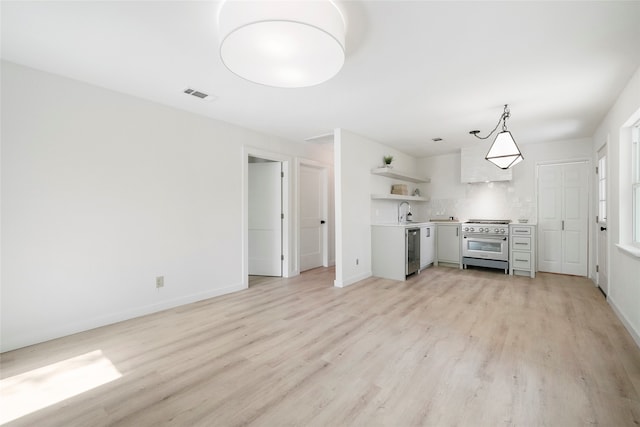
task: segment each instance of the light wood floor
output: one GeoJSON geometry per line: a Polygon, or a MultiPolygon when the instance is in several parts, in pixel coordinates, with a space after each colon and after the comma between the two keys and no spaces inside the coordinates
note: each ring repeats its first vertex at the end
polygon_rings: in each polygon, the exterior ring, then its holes
{"type": "MultiPolygon", "coordinates": [[[[428,269],[405,283],[373,278],[343,289],[333,288],[333,269],[316,269],[292,279],[276,279],[243,291],[3,354],[1,364],[3,382],[51,364],[100,350],[122,377],[15,420],[8,425],[54,426],[89,426],[112,425],[141,426],[231,426],[242,425],[269,426],[580,426],[591,424],[606,426],[631,426],[640,424],[640,351],[596,288],[588,279],[540,273],[535,279],[506,276],[495,270],[459,270],[442,267],[428,269]]],[[[24,386],[34,391],[45,386],[42,375],[24,386]]]]}

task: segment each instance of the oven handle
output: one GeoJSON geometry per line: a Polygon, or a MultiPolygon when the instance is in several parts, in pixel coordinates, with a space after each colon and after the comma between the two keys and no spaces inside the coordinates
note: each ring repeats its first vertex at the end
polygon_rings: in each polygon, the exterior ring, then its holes
{"type": "Polygon", "coordinates": [[[480,238],[473,236],[464,235],[463,238],[467,239],[469,237],[473,238],[473,240],[481,242],[490,243],[492,243],[498,241],[506,241],[508,237],[502,237],[492,238],[488,237],[480,238]]]}

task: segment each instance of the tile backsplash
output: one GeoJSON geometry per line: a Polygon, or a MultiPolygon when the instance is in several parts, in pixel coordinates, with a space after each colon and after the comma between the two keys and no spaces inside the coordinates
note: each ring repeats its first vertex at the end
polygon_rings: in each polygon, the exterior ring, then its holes
{"type": "Polygon", "coordinates": [[[535,223],[537,208],[535,198],[529,195],[523,196],[516,193],[515,189],[511,182],[492,182],[488,183],[467,184],[464,198],[448,198],[434,199],[417,207],[426,219],[431,218],[454,216],[462,220],[473,218],[484,219],[510,219],[514,221],[523,218],[535,223]]]}
{"type": "MultiPolygon", "coordinates": [[[[519,219],[526,219],[532,222],[536,221],[537,213],[536,199],[530,195],[518,195],[512,182],[492,182],[488,183],[466,184],[463,197],[433,199],[428,202],[410,202],[414,220],[428,220],[432,218],[447,218],[453,216],[461,220],[467,220],[472,218],[485,219],[509,219],[515,222],[519,219]]],[[[379,201],[373,200],[371,218],[373,223],[389,223],[397,221],[397,209],[399,202],[393,201],[379,201]]]]}

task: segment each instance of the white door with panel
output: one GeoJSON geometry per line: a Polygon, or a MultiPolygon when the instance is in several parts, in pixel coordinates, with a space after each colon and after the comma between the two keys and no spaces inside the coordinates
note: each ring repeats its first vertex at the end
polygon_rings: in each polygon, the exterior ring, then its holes
{"type": "Polygon", "coordinates": [[[248,238],[248,269],[250,275],[277,276],[282,276],[282,167],[280,162],[262,162],[248,164],[248,238]]]}
{"type": "Polygon", "coordinates": [[[304,271],[324,265],[326,214],[326,170],[322,168],[301,164],[299,173],[300,191],[300,271],[304,271]]]}
{"type": "Polygon", "coordinates": [[[608,263],[607,250],[608,246],[607,223],[607,200],[608,196],[607,187],[607,177],[608,173],[606,153],[607,149],[606,145],[598,151],[598,166],[596,170],[597,174],[598,188],[598,196],[597,233],[597,280],[598,286],[606,296],[608,293],[608,263]]]}
{"type": "Polygon", "coordinates": [[[538,271],[587,276],[588,234],[588,166],[587,162],[542,165],[538,165],[538,271]]]}

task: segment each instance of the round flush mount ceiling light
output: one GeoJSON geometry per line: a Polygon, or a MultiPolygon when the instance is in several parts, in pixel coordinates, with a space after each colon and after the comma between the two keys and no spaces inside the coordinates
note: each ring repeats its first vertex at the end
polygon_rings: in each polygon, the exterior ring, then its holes
{"type": "Polygon", "coordinates": [[[345,21],[342,12],[332,0],[227,0],[222,3],[218,12],[218,24],[220,40],[220,57],[227,68],[238,76],[253,82],[274,87],[295,88],[312,86],[325,82],[337,74],[344,64],[345,21]]]}

